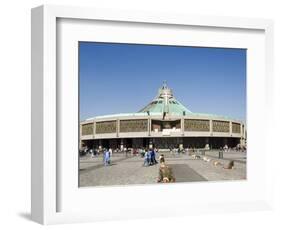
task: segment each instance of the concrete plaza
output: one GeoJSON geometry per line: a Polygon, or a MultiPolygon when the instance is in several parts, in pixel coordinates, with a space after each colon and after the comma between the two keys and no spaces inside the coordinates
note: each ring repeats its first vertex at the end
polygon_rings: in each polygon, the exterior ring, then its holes
{"type": "MultiPolygon", "coordinates": [[[[92,157],[89,155],[80,157],[80,187],[96,186],[119,185],[142,184],[155,184],[157,179],[159,170],[159,164],[146,167],[143,166],[144,159],[139,156],[133,156],[129,154],[127,156],[123,153],[113,154],[110,166],[104,166],[102,160],[103,160],[102,156],[92,157]]],[[[172,169],[177,182],[189,182],[210,181],[233,180],[241,180],[246,179],[246,153],[232,151],[228,152],[224,152],[224,159],[218,159],[218,151],[207,151],[204,156],[211,160],[208,162],[202,160],[203,156],[196,152],[194,153],[200,155],[201,159],[193,159],[193,157],[188,154],[178,154],[167,152],[163,152],[166,162],[172,169]],[[230,160],[234,160],[234,169],[225,169],[221,166],[230,160]],[[223,164],[218,166],[213,165],[216,160],[223,164]]],[[[157,154],[157,160],[159,155],[157,154]]]]}

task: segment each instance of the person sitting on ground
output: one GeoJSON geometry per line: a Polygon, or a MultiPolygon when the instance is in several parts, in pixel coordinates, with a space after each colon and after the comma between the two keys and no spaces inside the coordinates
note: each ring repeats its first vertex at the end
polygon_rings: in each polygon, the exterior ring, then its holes
{"type": "Polygon", "coordinates": [[[160,164],[163,163],[165,163],[164,155],[162,153],[159,157],[159,160],[160,164]]]}
{"type": "Polygon", "coordinates": [[[169,167],[165,162],[164,156],[162,156],[161,159],[161,161],[159,169],[159,176],[157,180],[158,183],[162,182],[163,183],[168,183],[175,182],[175,178],[173,174],[172,168],[169,167]]]}
{"type": "Polygon", "coordinates": [[[228,161],[228,162],[224,164],[223,168],[226,169],[233,169],[234,167],[234,161],[232,160],[230,161],[228,161]]]}

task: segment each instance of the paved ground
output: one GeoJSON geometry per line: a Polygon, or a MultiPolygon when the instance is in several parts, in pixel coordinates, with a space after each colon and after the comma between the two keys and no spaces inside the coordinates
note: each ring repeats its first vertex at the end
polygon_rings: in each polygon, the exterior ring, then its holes
{"type": "MultiPolygon", "coordinates": [[[[91,156],[85,156],[80,158],[80,187],[89,186],[123,185],[138,184],[149,184],[156,183],[157,175],[158,177],[159,164],[153,166],[145,167],[143,165],[143,159],[139,156],[126,156],[123,154],[114,154],[112,158],[112,165],[107,167],[103,166],[101,156],[92,158],[91,156]]],[[[177,182],[211,181],[228,180],[237,180],[246,179],[246,153],[236,152],[230,152],[224,153],[224,159],[218,159],[218,151],[209,151],[205,153],[207,158],[211,159],[210,162],[203,161],[201,155],[201,159],[194,159],[188,154],[172,154],[168,152],[164,153],[166,161],[172,168],[177,182]],[[215,166],[213,162],[218,161],[222,163],[222,165],[232,158],[235,162],[234,169],[229,170],[225,169],[221,166],[215,166]]]]}

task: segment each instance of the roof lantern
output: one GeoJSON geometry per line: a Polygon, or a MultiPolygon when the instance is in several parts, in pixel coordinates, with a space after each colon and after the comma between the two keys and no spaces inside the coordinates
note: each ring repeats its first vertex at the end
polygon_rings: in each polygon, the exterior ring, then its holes
{"type": "Polygon", "coordinates": [[[178,101],[176,99],[173,95],[173,91],[168,86],[165,80],[161,88],[159,88],[157,96],[146,106],[141,110],[138,112],[148,112],[148,110],[150,114],[157,113],[163,113],[163,118],[167,115],[180,115],[180,116],[192,113],[191,111],[190,111],[183,105],[178,101]]]}

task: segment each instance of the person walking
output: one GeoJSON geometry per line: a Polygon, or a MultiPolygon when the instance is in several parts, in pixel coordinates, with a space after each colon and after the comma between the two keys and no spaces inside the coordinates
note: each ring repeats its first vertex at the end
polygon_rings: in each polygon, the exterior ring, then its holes
{"type": "Polygon", "coordinates": [[[93,159],[93,151],[92,147],[89,151],[90,154],[93,159]]]}
{"type": "Polygon", "coordinates": [[[149,153],[146,149],[145,151],[144,158],[144,162],[143,166],[147,167],[148,165],[149,167],[149,153]]]}
{"type": "Polygon", "coordinates": [[[151,164],[153,165],[158,163],[156,160],[156,154],[153,148],[151,151],[151,164]]]}
{"type": "Polygon", "coordinates": [[[113,152],[111,148],[109,148],[109,153],[111,159],[113,152]]]}
{"type": "Polygon", "coordinates": [[[154,155],[154,153],[152,149],[150,149],[150,165],[153,165],[154,163],[154,159],[153,161],[154,155]]]}
{"type": "Polygon", "coordinates": [[[94,156],[96,157],[98,153],[96,147],[93,152],[94,156]]]}
{"type": "Polygon", "coordinates": [[[144,157],[146,152],[146,150],[142,148],[141,151],[141,157],[144,157]]]}
{"type": "Polygon", "coordinates": [[[104,153],[104,166],[108,166],[110,163],[110,154],[108,150],[106,149],[104,153]]]}
{"type": "Polygon", "coordinates": [[[148,165],[150,166],[152,163],[151,158],[152,160],[152,158],[151,154],[152,156],[151,150],[146,151],[148,152],[148,165]]]}

